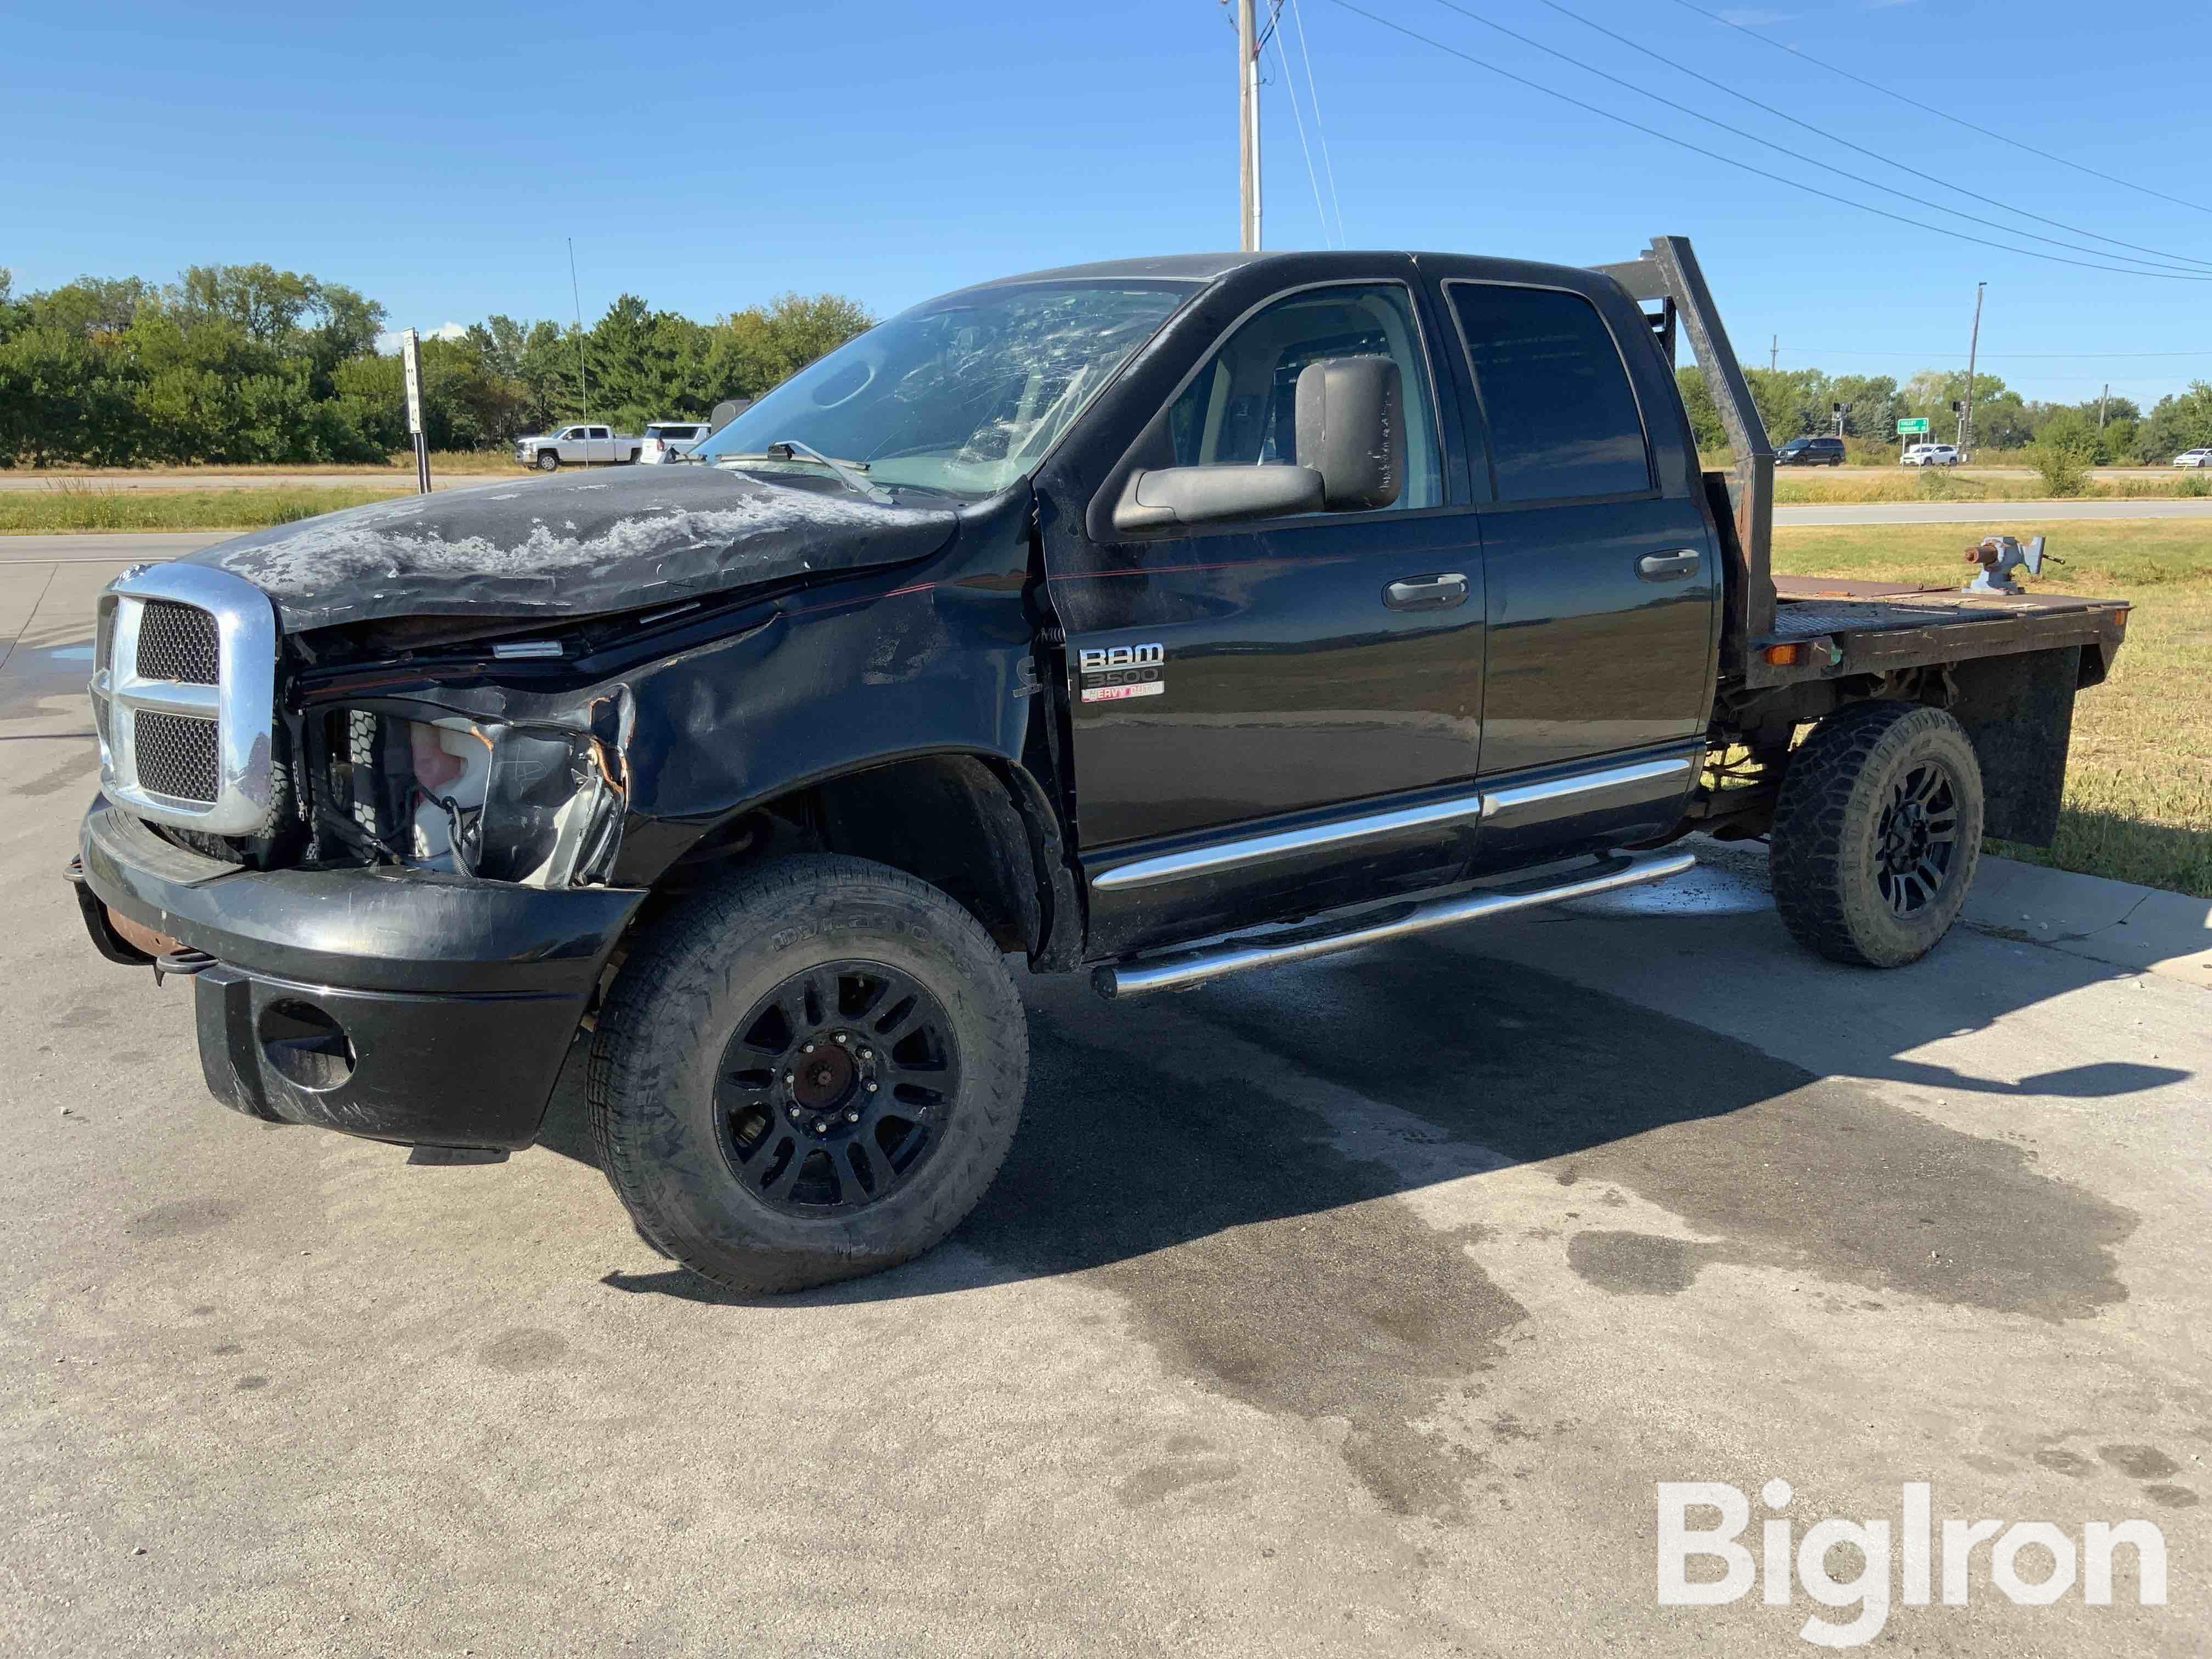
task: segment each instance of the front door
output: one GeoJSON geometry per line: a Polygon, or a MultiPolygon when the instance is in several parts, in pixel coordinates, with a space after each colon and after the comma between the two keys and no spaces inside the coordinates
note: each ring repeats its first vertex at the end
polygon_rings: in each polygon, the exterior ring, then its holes
{"type": "Polygon", "coordinates": [[[1466,851],[1449,828],[1365,842],[1343,837],[1340,822],[1474,776],[1479,763],[1483,610],[1480,543],[1474,514],[1452,501],[1421,306],[1407,280],[1322,283],[1283,295],[1248,314],[1192,373],[1165,410],[1160,465],[1295,464],[1295,384],[1304,366],[1325,357],[1386,355],[1401,368],[1408,460],[1398,501],[1385,508],[1304,515],[1127,540],[1051,574],[1053,600],[1066,633],[1079,843],[1093,886],[1092,941],[1120,950],[1152,941],[1154,916],[1187,933],[1201,915],[1231,922],[1277,908],[1298,914],[1401,878],[1418,881],[1466,851]],[[1122,885],[1116,868],[1271,836],[1319,832],[1323,851],[1278,850],[1182,880],[1122,885]]]}

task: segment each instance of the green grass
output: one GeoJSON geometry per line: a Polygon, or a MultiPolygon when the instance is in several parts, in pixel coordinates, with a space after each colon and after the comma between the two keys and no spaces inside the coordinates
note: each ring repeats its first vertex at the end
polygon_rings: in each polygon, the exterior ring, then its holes
{"type": "MultiPolygon", "coordinates": [[[[350,475],[374,477],[397,472],[411,480],[416,468],[412,450],[395,452],[384,462],[252,463],[173,465],[112,467],[64,465],[46,470],[27,469],[27,476],[89,480],[160,477],[204,477],[217,483],[228,476],[350,475]]],[[[476,451],[432,451],[428,458],[434,474],[496,474],[520,471],[509,445],[476,451]]]]}
{"type": "MultiPolygon", "coordinates": [[[[1991,841],[1990,849],[2020,860],[2212,898],[2212,521],[2110,520],[2008,525],[2008,534],[2047,536],[2050,550],[2066,562],[2021,581],[2030,590],[2120,598],[2133,603],[2126,640],[2106,684],[2081,692],[2076,704],[2067,786],[2057,841],[2047,849],[1991,841]]],[[[1971,574],[1963,559],[1969,537],[1958,526],[1784,526],[1774,532],[1778,573],[1962,585],[1971,574]]]]}
{"type": "Polygon", "coordinates": [[[366,503],[391,499],[400,489],[388,487],[306,489],[245,488],[207,490],[116,490],[84,488],[31,492],[0,492],[0,534],[114,532],[161,532],[254,529],[284,523],[366,503]]]}

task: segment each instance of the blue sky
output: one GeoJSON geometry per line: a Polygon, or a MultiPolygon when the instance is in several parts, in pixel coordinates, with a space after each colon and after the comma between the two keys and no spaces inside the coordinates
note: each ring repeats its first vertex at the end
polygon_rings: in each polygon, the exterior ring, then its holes
{"type": "MultiPolygon", "coordinates": [[[[574,235],[586,319],[623,290],[705,318],[790,289],[842,290],[885,313],[961,283],[1040,265],[1235,242],[1234,40],[1218,0],[660,7],[641,1],[327,9],[230,3],[217,7],[15,6],[0,25],[0,259],[24,290],[91,274],[168,276],[186,263],[263,260],[355,285],[386,303],[394,325],[569,313],[566,238],[574,235]]],[[[1963,356],[1976,280],[1988,279],[1984,363],[2030,395],[2077,399],[2111,385],[2143,401],[2212,372],[2212,285],[2071,269],[1887,222],[1611,125],[1406,38],[1329,0],[1300,0],[1319,100],[1317,134],[1292,31],[1293,82],[1313,142],[1324,133],[1349,246],[1438,247],[1588,264],[1630,255],[1656,230],[1694,238],[1746,360],[1762,362],[1778,334],[1783,365],[1901,374],[1963,356]]],[[[2081,6],[2077,0],[1855,0],[1804,9],[1784,1],[1732,15],[1822,58],[2104,171],[2212,205],[2212,40],[2182,7],[2081,6]]],[[[1906,108],[1662,0],[1562,0],[1563,5],[1886,156],[1891,165],[1837,150],[1831,162],[2000,220],[2008,216],[1907,174],[1924,172],[2075,226],[2212,264],[2212,216],[2099,181],[1906,108]]],[[[1941,216],[1730,137],[1492,32],[1436,0],[1358,0],[1435,40],[1666,131],[1917,218],[1941,216]]],[[[1702,88],[1532,0],[1455,0],[1577,58],[1814,154],[1822,140],[1702,88]]],[[[1269,50],[1265,106],[1268,246],[1325,243],[1280,60],[1269,50]]]]}

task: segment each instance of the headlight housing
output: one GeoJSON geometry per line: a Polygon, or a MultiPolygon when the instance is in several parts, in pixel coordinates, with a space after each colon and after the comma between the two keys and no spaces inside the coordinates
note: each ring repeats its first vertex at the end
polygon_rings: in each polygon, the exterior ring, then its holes
{"type": "Polygon", "coordinates": [[[592,733],[554,727],[487,722],[429,708],[386,705],[337,711],[328,720],[326,799],[338,822],[326,824],[336,836],[377,860],[419,869],[547,888],[594,884],[606,880],[621,835],[623,780],[618,755],[592,733]]]}

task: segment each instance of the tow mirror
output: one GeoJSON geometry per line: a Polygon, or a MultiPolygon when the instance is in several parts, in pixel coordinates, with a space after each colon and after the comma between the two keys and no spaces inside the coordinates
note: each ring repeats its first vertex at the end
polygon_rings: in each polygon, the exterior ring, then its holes
{"type": "Polygon", "coordinates": [[[1114,528],[1123,532],[1234,520],[1293,515],[1317,511],[1323,506],[1323,477],[1316,470],[1301,465],[1237,464],[1183,466],[1136,472],[1130,477],[1114,511],[1114,528]]]}
{"type": "Polygon", "coordinates": [[[1399,499],[1405,467],[1406,445],[1401,411],[1401,380],[1397,364],[1389,358],[1372,356],[1323,359],[1309,364],[1297,377],[1295,407],[1297,454],[1301,464],[1319,472],[1323,481],[1323,507],[1330,512],[1388,507],[1399,499]]]}

